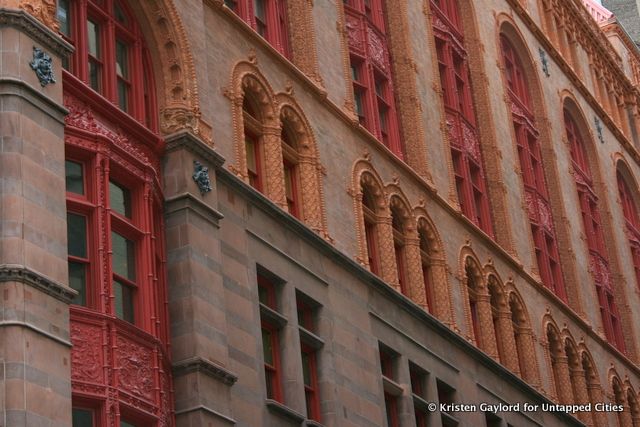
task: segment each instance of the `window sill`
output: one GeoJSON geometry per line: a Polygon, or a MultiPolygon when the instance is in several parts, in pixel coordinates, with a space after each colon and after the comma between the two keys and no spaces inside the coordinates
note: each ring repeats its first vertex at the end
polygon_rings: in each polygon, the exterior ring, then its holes
{"type": "Polygon", "coordinates": [[[274,324],[280,328],[284,327],[288,322],[287,318],[274,310],[268,307],[262,303],[260,303],[260,313],[262,320],[264,320],[274,324]]]}
{"type": "Polygon", "coordinates": [[[304,328],[300,326],[299,329],[301,342],[317,350],[322,348],[324,345],[324,341],[318,336],[304,328]]]}
{"type": "Polygon", "coordinates": [[[401,396],[403,392],[403,389],[401,385],[388,378],[385,376],[382,377],[383,383],[383,388],[385,392],[393,396],[401,396]]]}
{"type": "Polygon", "coordinates": [[[445,412],[441,412],[441,416],[442,422],[443,427],[455,427],[459,425],[459,422],[457,418],[445,412]]]}
{"type": "Polygon", "coordinates": [[[265,403],[269,411],[293,421],[299,424],[305,421],[306,417],[298,412],[279,402],[272,399],[266,399],[265,403]]]}
{"type": "Polygon", "coordinates": [[[304,427],[323,427],[325,426],[321,423],[317,421],[311,420],[306,420],[304,424],[303,423],[304,427]]]}
{"type": "Polygon", "coordinates": [[[428,402],[421,397],[415,394],[412,394],[413,399],[414,403],[414,406],[422,410],[426,410],[428,411],[429,402],[428,402]]]}

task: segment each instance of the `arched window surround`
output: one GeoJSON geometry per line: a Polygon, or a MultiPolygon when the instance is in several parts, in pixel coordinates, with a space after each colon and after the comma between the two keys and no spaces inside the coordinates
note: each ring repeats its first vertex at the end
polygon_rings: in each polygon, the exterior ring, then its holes
{"type": "MultiPolygon", "coordinates": [[[[584,343],[580,343],[578,346],[583,370],[585,374],[586,385],[590,403],[593,405],[604,401],[604,394],[602,388],[598,371],[595,363],[591,354],[584,343]]],[[[603,412],[591,412],[591,419],[594,425],[598,426],[607,424],[607,414],[603,412]]]]}
{"type": "Polygon", "coordinates": [[[536,356],[535,347],[536,343],[530,321],[529,315],[524,301],[516,289],[513,281],[508,281],[505,287],[506,292],[515,348],[514,354],[517,358],[518,367],[514,371],[520,375],[524,380],[536,387],[540,385],[540,379],[539,368],[536,356]]]}
{"type": "Polygon", "coordinates": [[[560,404],[572,404],[574,400],[569,370],[568,361],[565,350],[565,343],[563,337],[554,321],[550,317],[546,316],[543,322],[543,329],[545,332],[545,338],[542,344],[545,348],[548,364],[551,384],[553,388],[553,396],[560,404]]]}
{"type": "Polygon", "coordinates": [[[282,209],[286,211],[294,208],[290,202],[295,204],[295,210],[292,214],[327,240],[331,240],[327,231],[322,180],[323,168],[319,160],[319,154],[312,129],[296,99],[292,87],[287,87],[285,92],[275,93],[266,78],[258,68],[256,56],[251,56],[248,61],[243,60],[236,63],[231,72],[231,84],[225,91],[225,95],[231,100],[235,159],[235,163],[229,166],[230,170],[247,184],[252,185],[252,175],[247,151],[246,136],[253,136],[256,157],[259,156],[261,168],[258,172],[262,182],[257,189],[282,209]],[[244,106],[249,101],[255,117],[249,117],[244,106]],[[283,143],[283,130],[289,140],[289,144],[283,143]],[[289,195],[287,188],[297,187],[289,195]],[[286,167],[293,173],[287,176],[285,172],[286,167]]]}
{"type": "Polygon", "coordinates": [[[414,300],[439,319],[449,326],[454,325],[451,303],[452,299],[452,291],[449,281],[449,275],[447,271],[446,256],[441,238],[432,220],[424,206],[420,205],[414,208],[414,214],[418,236],[418,243],[420,251],[420,257],[424,297],[421,292],[417,292],[418,297],[414,300]]]}

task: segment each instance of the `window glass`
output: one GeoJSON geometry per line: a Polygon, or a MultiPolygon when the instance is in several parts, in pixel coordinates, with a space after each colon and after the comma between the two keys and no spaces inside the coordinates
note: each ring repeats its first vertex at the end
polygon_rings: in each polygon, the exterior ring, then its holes
{"type": "Polygon", "coordinates": [[[68,249],[69,255],[84,258],[86,258],[86,217],[77,214],[69,213],[67,216],[67,227],[68,249]]]}
{"type": "Polygon", "coordinates": [[[116,317],[129,322],[134,323],[133,295],[133,291],[131,287],[125,284],[115,280],[113,284],[114,304],[114,309],[116,317]]]}
{"type": "Polygon", "coordinates": [[[265,36],[266,32],[266,21],[265,4],[264,0],[254,0],[254,12],[256,23],[256,30],[261,36],[265,36]]]}
{"type": "Polygon", "coordinates": [[[86,409],[73,408],[72,413],[72,427],[94,427],[93,416],[93,411],[86,409]]]}
{"type": "Polygon", "coordinates": [[[67,37],[71,37],[71,30],[70,21],[71,21],[69,0],[58,0],[57,11],[57,17],[60,27],[60,32],[67,37]]]}
{"type": "Polygon", "coordinates": [[[111,209],[116,212],[131,219],[132,214],[131,210],[131,197],[130,190],[117,184],[110,180],[109,192],[111,209]]]}
{"type": "Polygon", "coordinates": [[[100,82],[101,76],[99,60],[101,56],[100,47],[100,38],[99,26],[91,20],[87,20],[88,39],[87,39],[89,58],[89,66],[88,83],[95,91],[100,91],[100,82]]]}
{"type": "Polygon", "coordinates": [[[123,26],[127,26],[128,25],[128,21],[126,15],[123,11],[119,4],[116,3],[114,6],[114,14],[117,22],[123,25],[123,26]]]}
{"type": "Polygon", "coordinates": [[[83,169],[81,164],[71,161],[67,160],[65,163],[65,171],[66,187],[66,191],[82,195],[84,195],[84,190],[83,169]]]}
{"type": "Polygon", "coordinates": [[[118,101],[120,108],[124,111],[128,111],[129,86],[127,81],[128,79],[128,52],[127,45],[118,39],[116,42],[116,73],[117,77],[118,101]]]}
{"type": "Polygon", "coordinates": [[[68,262],[69,274],[69,286],[73,289],[78,292],[78,295],[74,298],[73,303],[79,305],[86,306],[86,268],[87,264],[78,262],[68,262]]]}
{"type": "Polygon", "coordinates": [[[307,386],[312,386],[311,375],[311,365],[310,356],[307,352],[303,351],[302,350],[301,354],[303,370],[303,376],[304,384],[307,386]]]}
{"type": "Polygon", "coordinates": [[[121,420],[120,426],[123,427],[137,427],[137,424],[134,424],[124,420],[121,420]]]}
{"type": "Polygon", "coordinates": [[[112,232],[113,269],[113,273],[130,280],[135,281],[135,265],[134,242],[129,240],[117,233],[112,232]]]}
{"type": "Polygon", "coordinates": [[[272,343],[272,334],[270,330],[262,328],[262,339],[263,349],[264,363],[268,365],[274,366],[273,350],[272,343]]]}

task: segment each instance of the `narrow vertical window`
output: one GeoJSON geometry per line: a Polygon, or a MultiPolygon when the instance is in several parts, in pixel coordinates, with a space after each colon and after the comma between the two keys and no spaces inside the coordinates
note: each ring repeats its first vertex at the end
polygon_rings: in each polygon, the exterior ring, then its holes
{"type": "Polygon", "coordinates": [[[484,343],[481,342],[481,336],[479,332],[478,302],[478,296],[477,291],[478,287],[476,280],[475,271],[471,267],[467,266],[465,270],[467,291],[468,293],[468,300],[470,312],[472,332],[477,346],[482,349],[484,343]]]}
{"type": "Polygon", "coordinates": [[[299,166],[298,168],[299,156],[297,150],[297,145],[290,129],[285,125],[283,128],[281,136],[283,159],[283,165],[285,184],[285,194],[289,213],[295,217],[301,220],[301,211],[299,191],[299,166]]]}
{"type": "Polygon", "coordinates": [[[87,38],[88,52],[88,82],[91,87],[98,92],[102,92],[102,84],[101,80],[102,74],[102,63],[100,26],[90,19],[87,22],[87,28],[88,34],[87,38]]]}
{"type": "Polygon", "coordinates": [[[397,357],[397,354],[387,347],[380,344],[379,353],[380,357],[380,361],[383,383],[385,386],[384,396],[386,417],[388,427],[399,427],[399,415],[398,400],[399,396],[394,392],[390,391],[390,387],[386,387],[386,383],[394,383],[395,377],[395,365],[397,357]]]}
{"type": "Polygon", "coordinates": [[[419,229],[419,242],[421,263],[421,267],[423,275],[423,282],[426,298],[428,311],[432,314],[434,313],[435,302],[433,284],[431,276],[432,272],[431,265],[431,261],[428,237],[427,236],[424,227],[419,229]]]}
{"type": "Polygon", "coordinates": [[[69,286],[79,293],[74,299],[75,304],[83,306],[87,304],[87,282],[89,262],[89,258],[87,248],[87,219],[85,216],[72,213],[67,213],[67,220],[68,261],[69,275],[69,286]]]}
{"type": "Polygon", "coordinates": [[[289,40],[287,14],[287,0],[224,0],[224,4],[250,25],[255,31],[285,56],[289,58],[291,54],[289,46],[289,40]]]}
{"type": "Polygon", "coordinates": [[[115,232],[112,232],[112,243],[113,259],[112,263],[113,277],[114,313],[118,318],[133,323],[135,319],[134,312],[134,297],[136,286],[136,275],[135,250],[134,242],[115,232]]]}
{"type": "Polygon", "coordinates": [[[119,107],[125,112],[129,111],[130,99],[130,87],[131,85],[129,77],[129,65],[128,46],[123,42],[117,39],[116,44],[116,72],[117,80],[118,102],[119,107]]]}
{"type": "Polygon", "coordinates": [[[267,398],[272,399],[279,402],[283,401],[281,388],[280,369],[281,365],[280,358],[280,326],[274,322],[271,316],[268,316],[263,313],[263,307],[277,313],[277,307],[276,284],[264,275],[259,274],[257,279],[258,283],[258,295],[261,308],[261,328],[264,366],[266,393],[267,398]]]}
{"type": "Polygon", "coordinates": [[[262,131],[262,123],[256,111],[245,96],[243,104],[244,133],[247,173],[249,184],[257,190],[263,192],[263,178],[262,174],[263,160],[261,139],[262,131]]]}
{"type": "Polygon", "coordinates": [[[513,46],[505,36],[501,35],[501,42],[502,56],[508,93],[511,104],[511,114],[516,140],[525,193],[531,231],[533,238],[537,263],[540,276],[544,285],[553,291],[561,298],[566,300],[566,293],[564,287],[562,272],[560,266],[558,249],[548,193],[545,181],[537,129],[530,102],[530,96],[523,65],[513,46]]]}
{"type": "Polygon", "coordinates": [[[478,132],[476,128],[476,119],[471,90],[467,54],[465,50],[463,31],[459,17],[458,4],[456,0],[432,0],[433,26],[442,93],[442,100],[444,105],[456,188],[462,213],[488,234],[493,236],[493,230],[482,162],[478,132]]]}
{"type": "Polygon", "coordinates": [[[394,250],[397,272],[401,293],[408,296],[408,288],[406,266],[406,257],[404,227],[402,221],[401,214],[398,209],[392,208],[392,225],[394,245],[394,250]]]}
{"type": "Polygon", "coordinates": [[[320,404],[320,393],[318,376],[319,374],[319,355],[323,344],[320,338],[316,334],[318,333],[316,320],[318,311],[321,307],[317,302],[297,291],[296,295],[297,313],[300,337],[301,349],[301,359],[303,371],[303,378],[307,418],[319,422],[321,421],[320,404]]]}
{"type": "Polygon", "coordinates": [[[362,201],[362,207],[364,219],[364,228],[367,250],[369,268],[372,273],[379,274],[380,268],[378,254],[377,229],[377,220],[375,210],[375,203],[369,189],[367,188],[363,188],[362,201]]]}
{"type": "Polygon", "coordinates": [[[350,34],[354,31],[359,33],[353,37],[348,36],[350,59],[351,75],[354,97],[354,108],[360,123],[364,127],[380,141],[399,157],[403,157],[395,105],[390,58],[388,50],[388,37],[385,30],[383,6],[381,0],[366,0],[362,2],[350,1],[344,3],[346,18],[346,25],[349,29],[350,34]]]}

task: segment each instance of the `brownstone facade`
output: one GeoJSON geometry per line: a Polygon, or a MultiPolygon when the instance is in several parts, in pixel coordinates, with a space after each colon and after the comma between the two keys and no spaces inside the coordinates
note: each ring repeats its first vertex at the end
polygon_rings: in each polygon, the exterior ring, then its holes
{"type": "MultiPolygon", "coordinates": [[[[323,0],[102,0],[0,0],[0,374],[0,426],[238,426],[565,426],[570,425],[640,427],[640,263],[633,218],[640,216],[640,51],[611,13],[592,0],[349,0],[332,2],[323,0]],[[159,212],[151,228],[131,231],[148,247],[136,251],[147,277],[149,297],[136,321],[117,315],[115,292],[104,291],[93,299],[108,301],[100,322],[90,320],[100,308],[80,303],[69,272],[73,234],[67,233],[69,205],[85,213],[65,197],[65,160],[82,161],[82,138],[96,142],[99,160],[92,168],[109,178],[108,162],[131,165],[145,185],[141,198],[159,212]],[[81,3],[93,8],[122,6],[136,22],[150,58],[149,84],[153,118],[146,121],[107,97],[63,63],[87,47],[62,31],[63,5],[81,3]],[[475,159],[485,185],[461,176],[456,150],[475,159]],[[45,82],[32,65],[37,48],[50,56],[54,80],[45,82]],[[455,36],[449,42],[457,81],[444,78],[443,40],[447,31],[455,36]],[[385,114],[393,113],[402,149],[386,142],[385,114]],[[489,222],[469,214],[469,201],[479,203],[485,197],[489,222]],[[550,403],[591,407],[571,414],[541,409],[550,403]],[[521,405],[513,410],[493,412],[479,408],[480,403],[521,405]],[[457,134],[450,119],[457,107],[468,132],[457,134]],[[553,287],[545,273],[545,259],[557,273],[553,287]],[[505,61],[505,40],[515,53],[515,65],[505,61]],[[535,230],[544,229],[555,242],[539,242],[535,230]],[[77,332],[80,318],[95,332],[77,332]],[[527,87],[519,105],[516,81],[527,87]],[[446,404],[478,405],[464,412],[446,404]],[[461,197],[466,184],[478,200],[461,197]],[[154,260],[141,261],[153,247],[154,260]],[[94,414],[80,423],[80,412],[94,414]]],[[[102,193],[95,208],[114,216],[102,193]]],[[[108,245],[95,249],[105,261],[115,252],[108,245]]],[[[122,229],[126,218],[113,217],[122,229]]]]}

